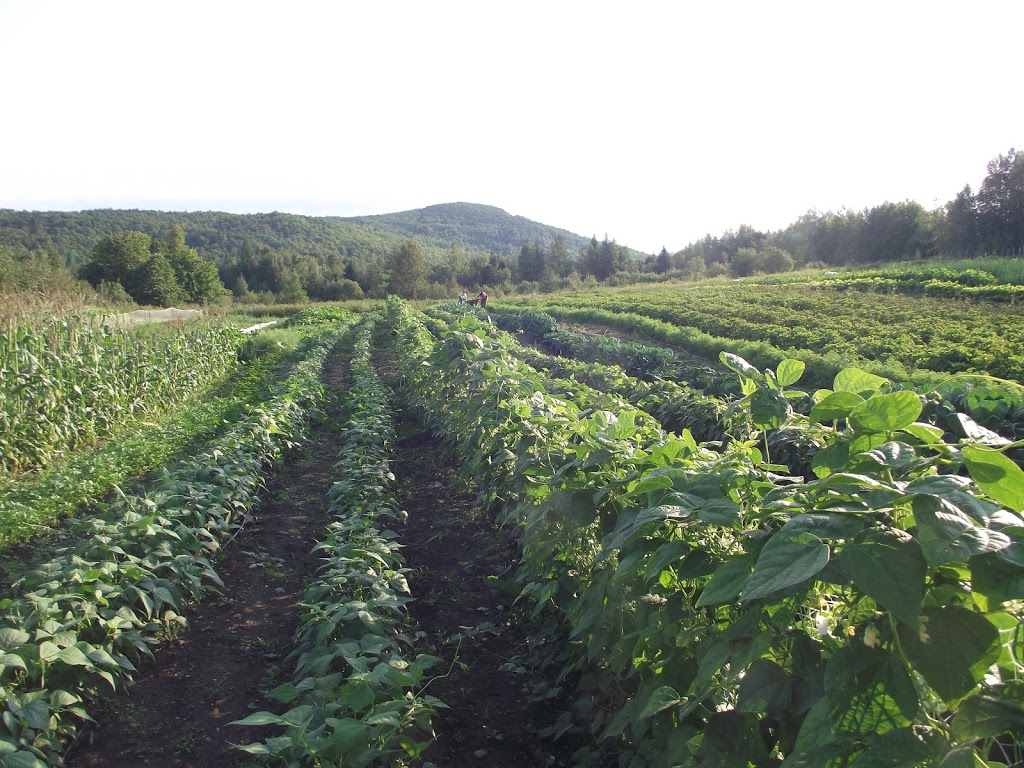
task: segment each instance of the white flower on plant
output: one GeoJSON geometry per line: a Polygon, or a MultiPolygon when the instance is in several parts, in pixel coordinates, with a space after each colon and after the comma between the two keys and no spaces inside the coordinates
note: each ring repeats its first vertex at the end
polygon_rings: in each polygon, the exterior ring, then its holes
{"type": "Polygon", "coordinates": [[[881,644],[880,634],[874,624],[869,624],[865,630],[864,637],[864,644],[870,648],[878,648],[881,644]]]}
{"type": "Polygon", "coordinates": [[[818,612],[814,617],[815,628],[821,636],[831,636],[831,626],[825,614],[818,612]]]}

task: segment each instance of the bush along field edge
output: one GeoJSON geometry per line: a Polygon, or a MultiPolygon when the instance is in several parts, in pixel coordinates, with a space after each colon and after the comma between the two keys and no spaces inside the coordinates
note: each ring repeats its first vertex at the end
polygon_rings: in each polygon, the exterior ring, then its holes
{"type": "Polygon", "coordinates": [[[722,355],[740,381],[742,407],[760,433],[718,449],[650,425],[636,410],[585,409],[545,391],[541,375],[516,358],[489,327],[467,317],[435,337],[409,305],[391,301],[389,315],[410,393],[480,486],[482,498],[520,540],[522,598],[533,601],[546,625],[534,645],[577,691],[571,718],[596,736],[601,749],[628,766],[696,765],[744,756],[750,764],[825,765],[840,758],[854,765],[919,763],[945,766],[1016,763],[1024,730],[1021,636],[1024,589],[1024,472],[1004,454],[1016,444],[968,437],[950,442],[942,429],[922,420],[924,398],[855,367],[838,372],[829,388],[816,391],[810,415],[795,413],[788,397],[805,370],[802,361],[785,359],[773,370],[759,370],[735,355],[722,355]],[[804,430],[822,445],[813,458],[814,480],[790,474],[788,466],[771,462],[763,437],[781,429],[804,430]]]}

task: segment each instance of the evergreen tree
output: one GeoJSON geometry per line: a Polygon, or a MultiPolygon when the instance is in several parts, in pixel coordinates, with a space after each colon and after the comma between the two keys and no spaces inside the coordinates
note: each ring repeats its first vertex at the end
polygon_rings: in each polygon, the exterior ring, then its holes
{"type": "Polygon", "coordinates": [[[663,274],[669,270],[672,265],[671,256],[665,247],[663,247],[655,260],[654,271],[659,274],[663,274]]]}

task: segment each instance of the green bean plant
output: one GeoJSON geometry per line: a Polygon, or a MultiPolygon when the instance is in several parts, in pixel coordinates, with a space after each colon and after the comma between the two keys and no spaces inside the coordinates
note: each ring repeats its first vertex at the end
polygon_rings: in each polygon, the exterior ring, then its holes
{"type": "Polygon", "coordinates": [[[14,585],[14,596],[0,601],[0,698],[3,716],[0,728],[0,763],[11,766],[61,766],[65,749],[89,718],[87,702],[129,681],[139,660],[148,656],[159,638],[183,623],[185,605],[222,586],[209,558],[249,516],[273,462],[300,439],[309,416],[324,395],[319,375],[326,355],[337,335],[320,334],[266,404],[256,407],[200,454],[167,471],[142,495],[123,495],[99,515],[69,523],[71,544],[14,585]]]}
{"type": "Polygon", "coordinates": [[[352,361],[343,405],[347,415],[335,470],[338,478],[329,491],[329,513],[335,518],[315,550],[323,555],[319,575],[308,585],[291,659],[296,665],[293,680],[271,691],[270,697],[290,706],[282,715],[259,711],[233,724],[252,726],[279,725],[285,732],[262,742],[237,745],[244,751],[274,765],[402,766],[417,758],[433,736],[429,718],[443,703],[425,693],[427,670],[440,660],[424,654],[411,657],[411,641],[404,633],[409,590],[397,537],[390,528],[405,521],[405,513],[398,506],[388,459],[394,439],[387,392],[370,365],[370,337],[375,318],[367,315],[351,332],[344,347],[352,361]]]}
{"type": "Polygon", "coordinates": [[[460,322],[435,342],[424,336],[411,312],[395,303],[389,309],[410,392],[481,482],[486,500],[522,544],[522,599],[531,601],[544,624],[534,644],[576,697],[569,719],[590,730],[598,745],[578,756],[582,765],[608,759],[625,766],[774,765],[795,766],[1006,765],[1020,762],[1024,727],[1021,644],[1024,592],[1024,472],[1004,454],[1012,446],[966,437],[949,443],[941,429],[922,421],[922,397],[855,367],[839,371],[830,388],[814,392],[809,415],[792,408],[805,364],[791,359],[763,372],[733,354],[722,357],[739,379],[743,397],[734,404],[760,433],[718,449],[638,422],[634,411],[584,411],[547,393],[499,340],[460,322]],[[785,429],[801,431],[817,441],[810,479],[772,461],[770,434],[785,429]]]}

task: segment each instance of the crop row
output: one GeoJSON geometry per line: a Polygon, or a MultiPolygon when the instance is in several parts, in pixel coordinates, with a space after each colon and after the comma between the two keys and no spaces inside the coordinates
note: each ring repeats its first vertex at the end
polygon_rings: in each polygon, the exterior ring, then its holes
{"type": "Polygon", "coordinates": [[[303,603],[304,611],[290,658],[297,663],[292,681],[272,690],[270,697],[291,706],[281,715],[258,711],[236,724],[284,726],[285,734],[240,748],[275,764],[323,764],[362,767],[376,765],[399,766],[419,755],[432,733],[429,719],[441,702],[422,692],[425,672],[439,660],[425,655],[409,658],[410,640],[403,633],[409,591],[397,537],[390,527],[403,522],[406,514],[397,506],[394,477],[387,462],[394,439],[387,392],[370,366],[370,340],[375,318],[368,315],[351,330],[346,347],[352,360],[343,406],[347,415],[329,498],[329,512],[334,519],[323,541],[314,549],[324,555],[318,577],[308,585],[303,603]]]}
{"type": "MultiPolygon", "coordinates": [[[[678,432],[688,428],[698,442],[748,439],[751,435],[749,420],[730,405],[738,399],[738,385],[723,386],[719,376],[709,377],[705,370],[696,372],[703,385],[711,380],[715,396],[673,379],[680,373],[674,364],[647,370],[648,376],[642,381],[626,375],[618,366],[580,362],[571,358],[546,355],[529,348],[516,346],[516,355],[557,377],[569,377],[624,397],[659,420],[666,430],[678,432]]],[[[942,428],[952,440],[962,437],[999,441],[1003,444],[1024,439],[1024,388],[1009,382],[998,382],[982,376],[963,375],[941,381],[937,386],[926,385],[915,388],[926,399],[922,420],[942,428]]],[[[799,430],[770,433],[771,452],[776,462],[789,463],[791,472],[805,474],[807,462],[818,445],[799,430]]],[[[519,313],[507,312],[499,317],[497,325],[514,330],[548,346],[552,338],[563,339],[566,334],[551,317],[536,311],[519,313]]],[[[795,390],[791,394],[791,404],[807,416],[813,404],[812,396],[802,397],[795,390]]],[[[631,343],[628,347],[631,360],[648,359],[644,345],[631,343]]],[[[576,345],[571,343],[567,349],[556,341],[561,354],[572,355],[576,345]]],[[[1024,451],[1018,448],[1009,452],[1019,464],[1024,458],[1024,451]]],[[[654,348],[651,358],[662,359],[665,350],[654,348]]],[[[621,354],[613,354],[613,360],[620,361],[621,354]]],[[[911,388],[905,381],[900,387],[911,388]]]]}
{"type": "Polygon", "coordinates": [[[510,305],[540,309],[557,317],[582,319],[620,316],[616,321],[647,333],[650,337],[713,358],[724,348],[763,367],[784,356],[799,358],[823,377],[811,385],[825,385],[840,369],[854,365],[891,378],[902,379],[932,373],[984,372],[1001,378],[1024,380],[1024,324],[1020,307],[1002,305],[998,307],[947,300],[871,294],[853,295],[816,286],[790,284],[711,286],[515,300],[510,305]]]}
{"type": "Polygon", "coordinates": [[[235,366],[240,335],[209,325],[189,325],[177,330],[162,329],[158,334],[110,327],[89,320],[71,316],[51,319],[40,325],[27,323],[8,326],[0,332],[0,475],[46,465],[55,454],[90,444],[110,434],[127,421],[185,401],[235,366]]]}
{"type": "Polygon", "coordinates": [[[273,350],[249,361],[226,384],[159,417],[154,417],[119,430],[117,440],[108,440],[94,447],[78,450],[58,463],[36,472],[22,474],[0,487],[0,550],[31,540],[86,505],[95,505],[118,488],[149,471],[165,466],[192,446],[199,449],[224,431],[242,415],[247,405],[254,405],[270,397],[270,373],[285,366],[281,352],[273,350]]]}
{"type": "Polygon", "coordinates": [[[34,768],[62,764],[65,748],[89,716],[84,705],[104,691],[131,679],[137,660],[151,654],[150,646],[183,622],[184,605],[218,588],[220,581],[210,561],[226,538],[246,520],[271,464],[300,438],[309,414],[322,398],[319,369],[337,337],[328,333],[310,341],[304,358],[277,387],[272,398],[249,414],[199,455],[167,472],[142,495],[122,496],[101,515],[68,523],[74,543],[13,586],[16,596],[0,601],[0,693],[4,719],[0,731],[0,759],[5,765],[34,768]]]}
{"type": "Polygon", "coordinates": [[[1024,735],[1020,656],[1024,591],[1024,473],[999,451],[970,440],[947,443],[940,428],[918,421],[925,405],[918,395],[862,370],[841,371],[830,389],[816,392],[809,417],[793,411],[787,395],[804,370],[800,361],[783,360],[775,371],[760,371],[734,355],[723,358],[739,377],[750,419],[760,430],[803,429],[822,439],[814,480],[785,476],[754,445],[737,441],[721,452],[645,425],[630,410],[585,412],[537,387],[538,376],[485,330],[461,321],[434,343],[407,305],[389,304],[410,391],[481,485],[483,496],[521,540],[523,597],[533,599],[548,621],[539,643],[563,660],[562,679],[576,683],[575,715],[623,765],[694,765],[732,760],[821,766],[839,758],[858,765],[975,764],[1006,750],[1005,763],[1021,759],[1016,744],[1024,735]]]}

